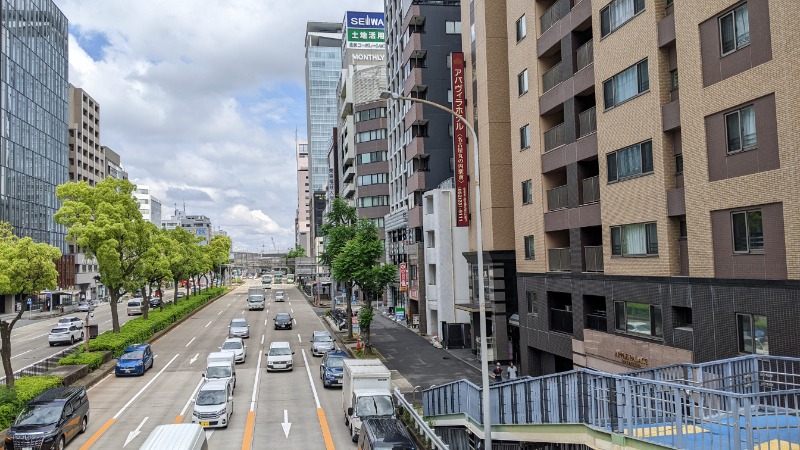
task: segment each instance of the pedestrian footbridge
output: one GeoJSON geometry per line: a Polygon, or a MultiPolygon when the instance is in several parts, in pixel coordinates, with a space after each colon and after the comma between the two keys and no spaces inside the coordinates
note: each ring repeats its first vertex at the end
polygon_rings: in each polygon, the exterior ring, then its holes
{"type": "MultiPolygon", "coordinates": [[[[754,355],[700,364],[680,364],[620,374],[611,374],[585,369],[540,377],[529,377],[493,384],[490,388],[492,438],[494,442],[576,444],[599,449],[644,449],[673,448],[698,450],[717,449],[800,450],[800,358],[793,358],[754,355]]],[[[438,435],[440,430],[467,429],[467,436],[483,437],[481,388],[465,379],[429,388],[423,392],[423,412],[425,419],[434,424],[438,435]]],[[[449,448],[465,448],[462,443],[449,448]]],[[[508,446],[494,448],[523,448],[508,446]]]]}

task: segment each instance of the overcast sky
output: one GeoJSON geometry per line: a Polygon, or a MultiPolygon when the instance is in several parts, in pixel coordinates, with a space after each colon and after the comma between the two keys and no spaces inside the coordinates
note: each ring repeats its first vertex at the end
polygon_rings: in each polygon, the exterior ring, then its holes
{"type": "Polygon", "coordinates": [[[171,216],[176,206],[190,214],[208,215],[214,227],[227,231],[233,240],[234,250],[273,251],[272,239],[280,252],[294,246],[294,215],[297,205],[295,139],[306,140],[304,57],[304,34],[307,21],[342,21],[345,11],[383,11],[382,0],[54,0],[69,20],[69,82],[87,91],[100,105],[100,143],[119,153],[131,181],[138,185],[147,185],[163,205],[162,217],[171,216]]]}

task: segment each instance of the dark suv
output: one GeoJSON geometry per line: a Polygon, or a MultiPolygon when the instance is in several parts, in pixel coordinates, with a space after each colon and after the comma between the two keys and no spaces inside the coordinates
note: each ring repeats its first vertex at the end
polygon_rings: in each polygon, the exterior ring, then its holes
{"type": "Polygon", "coordinates": [[[52,449],[61,449],[78,434],[86,431],[89,414],[89,403],[85,388],[81,387],[60,387],[49,389],[30,401],[19,415],[7,433],[5,441],[5,448],[13,450],[26,448],[47,450],[52,449]]]}

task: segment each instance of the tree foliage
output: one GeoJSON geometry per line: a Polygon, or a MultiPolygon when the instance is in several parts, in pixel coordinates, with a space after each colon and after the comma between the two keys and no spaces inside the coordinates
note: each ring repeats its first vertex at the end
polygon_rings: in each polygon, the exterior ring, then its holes
{"type": "MultiPolygon", "coordinates": [[[[326,215],[325,221],[321,229],[321,233],[324,237],[324,250],[319,258],[321,263],[330,268],[336,280],[345,282],[348,300],[352,295],[352,279],[348,277],[340,278],[333,271],[334,263],[348,242],[356,236],[357,212],[355,207],[351,206],[341,197],[337,197],[332,202],[331,209],[326,215]]],[[[348,317],[352,317],[352,308],[351,301],[345,301],[348,317]]],[[[353,338],[351,321],[347,319],[348,339],[353,338]]]]}
{"type": "MultiPolygon", "coordinates": [[[[166,230],[156,228],[155,225],[150,224],[151,241],[151,245],[145,254],[139,272],[140,276],[143,281],[143,287],[146,287],[148,296],[152,296],[152,289],[154,285],[159,289],[163,280],[172,280],[172,274],[169,267],[169,258],[170,242],[166,230]]],[[[144,301],[142,305],[144,320],[148,320],[149,316],[149,302],[144,301]]]]}
{"type": "Polygon", "coordinates": [[[219,273],[221,278],[224,276],[222,269],[230,260],[230,253],[232,245],[230,237],[221,235],[214,235],[205,249],[208,253],[211,263],[211,269],[213,273],[219,273]]]}
{"type": "MultiPolygon", "coordinates": [[[[200,240],[181,227],[166,232],[169,239],[168,265],[173,278],[174,286],[174,302],[178,302],[177,295],[180,281],[189,279],[199,273],[203,264],[203,256],[198,244],[200,240]]],[[[187,296],[190,288],[187,282],[187,296]]]]}

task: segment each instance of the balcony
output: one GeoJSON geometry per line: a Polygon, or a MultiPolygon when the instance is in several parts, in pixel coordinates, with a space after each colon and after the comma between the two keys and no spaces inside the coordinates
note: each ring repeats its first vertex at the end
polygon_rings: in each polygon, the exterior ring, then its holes
{"type": "Polygon", "coordinates": [[[572,317],[573,315],[571,311],[551,308],[550,311],[550,330],[563,333],[572,334],[573,332],[573,324],[572,317]]]}
{"type": "Polygon", "coordinates": [[[410,160],[416,157],[425,155],[425,139],[421,137],[416,137],[411,140],[406,146],[406,159],[410,160]]]}
{"type": "Polygon", "coordinates": [[[566,247],[564,248],[556,248],[548,249],[548,270],[552,272],[569,272],[571,269],[570,247],[566,247]]]}
{"type": "Polygon", "coordinates": [[[405,128],[409,128],[413,125],[420,125],[425,122],[424,117],[424,109],[422,103],[413,103],[405,114],[404,117],[404,124],[405,128]]]}
{"type": "Polygon", "coordinates": [[[354,178],[355,174],[355,167],[351,165],[345,169],[345,170],[343,174],[343,183],[349,183],[354,178]]]}
{"type": "Polygon", "coordinates": [[[584,205],[601,201],[600,200],[599,183],[599,176],[594,176],[581,180],[582,190],[583,195],[581,205],[584,205]]]}
{"type": "Polygon", "coordinates": [[[567,185],[563,185],[558,187],[547,190],[548,211],[552,211],[567,208],[568,206],[568,196],[567,185]]]}
{"type": "Polygon", "coordinates": [[[562,123],[544,132],[544,151],[547,152],[556,148],[563,146],[565,143],[565,129],[563,121],[562,123]]]}
{"type": "Polygon", "coordinates": [[[589,65],[593,63],[593,42],[594,41],[590,40],[577,49],[576,56],[577,54],[577,68],[576,72],[581,70],[589,65]]]}
{"type": "Polygon", "coordinates": [[[662,105],[662,131],[667,132],[675,129],[680,128],[681,124],[679,99],[676,99],[666,104],[662,105]]]}
{"type": "Polygon", "coordinates": [[[343,186],[342,191],[342,196],[347,199],[351,199],[354,197],[355,191],[355,185],[352,183],[348,183],[343,186]]]}
{"type": "Polygon", "coordinates": [[[604,332],[608,332],[607,323],[607,318],[605,315],[591,314],[587,314],[586,317],[585,328],[588,329],[604,332]]]}
{"type": "Polygon", "coordinates": [[[578,114],[578,119],[579,133],[578,137],[579,139],[589,134],[596,132],[597,127],[596,122],[596,107],[592,107],[578,114]]]}
{"type": "Polygon", "coordinates": [[[407,61],[412,58],[418,58],[424,56],[425,52],[422,48],[421,39],[421,33],[413,33],[410,37],[403,51],[402,61],[407,61]]]}
{"type": "Polygon", "coordinates": [[[604,272],[603,253],[603,246],[585,246],[584,250],[586,265],[586,272],[600,273],[604,272]]]}
{"type": "Polygon", "coordinates": [[[408,95],[412,92],[424,91],[428,87],[423,82],[423,76],[421,67],[416,67],[412,69],[411,68],[410,73],[404,82],[403,89],[404,95],[408,95]]]}
{"type": "Polygon", "coordinates": [[[569,12],[569,4],[564,5],[568,0],[559,0],[552,5],[540,18],[540,27],[541,33],[542,35],[569,12]]]}
{"type": "Polygon", "coordinates": [[[561,61],[558,63],[543,74],[542,79],[542,91],[543,93],[548,91],[557,85],[563,80],[562,75],[562,63],[561,61]]]}
{"type": "Polygon", "coordinates": [[[409,175],[407,179],[407,190],[409,193],[422,190],[422,191],[426,190],[425,179],[425,171],[418,171],[409,175]]]}

